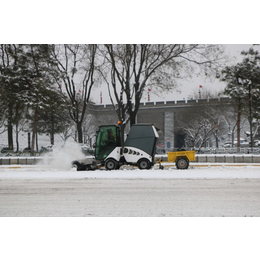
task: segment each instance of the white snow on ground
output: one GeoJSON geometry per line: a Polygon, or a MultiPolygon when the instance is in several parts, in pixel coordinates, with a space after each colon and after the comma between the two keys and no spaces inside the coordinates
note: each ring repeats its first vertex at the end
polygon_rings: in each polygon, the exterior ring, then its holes
{"type": "Polygon", "coordinates": [[[206,179],[221,178],[225,179],[248,178],[260,178],[260,166],[256,165],[242,165],[240,166],[237,164],[233,166],[223,164],[222,166],[212,164],[194,165],[196,164],[191,165],[188,170],[177,170],[174,165],[170,167],[165,167],[165,169],[161,170],[156,166],[149,170],[140,170],[135,167],[123,167],[118,170],[111,171],[107,171],[103,169],[94,171],[76,171],[76,169],[69,166],[64,161],[64,168],[55,167],[55,162],[49,166],[37,165],[30,166],[28,165],[8,165],[0,166],[0,179],[19,178],[26,178],[24,179],[32,178],[43,179],[48,178],[75,179],[98,178],[102,178],[106,179],[110,178],[115,179],[174,179],[178,178],[193,179],[206,179]]]}
{"type": "Polygon", "coordinates": [[[156,168],[149,170],[141,170],[131,167],[127,167],[114,171],[99,170],[78,172],[71,168],[66,158],[61,155],[58,160],[50,165],[23,165],[0,166],[1,210],[3,216],[12,216],[12,218],[2,217],[0,222],[1,234],[0,242],[4,259],[119,259],[217,259],[259,259],[258,241],[255,236],[260,232],[258,218],[226,218],[226,216],[259,216],[259,192],[260,166],[253,165],[230,166],[223,164],[219,166],[192,164],[188,170],[178,170],[173,166],[160,170],[156,168]],[[141,212],[147,212],[147,216],[164,216],[159,214],[151,215],[150,211],[164,213],[171,209],[177,211],[181,209],[185,216],[203,216],[225,216],[225,218],[163,218],[157,217],[135,218],[103,218],[103,216],[133,216],[143,216],[141,212]],[[91,216],[95,211],[97,218],[68,218],[68,216],[91,216]],[[55,216],[46,218],[39,218],[38,216],[55,216]],[[13,216],[36,216],[27,218],[13,216]],[[56,218],[61,215],[67,218],[56,218]],[[111,209],[112,215],[108,215],[111,209]]]}

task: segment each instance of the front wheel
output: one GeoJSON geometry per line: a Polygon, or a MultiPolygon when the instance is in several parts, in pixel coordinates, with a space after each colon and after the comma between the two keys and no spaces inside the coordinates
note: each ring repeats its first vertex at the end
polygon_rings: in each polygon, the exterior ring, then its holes
{"type": "Polygon", "coordinates": [[[112,170],[119,169],[119,165],[118,162],[117,162],[113,159],[107,159],[105,163],[105,166],[106,170],[112,170]]]}
{"type": "Polygon", "coordinates": [[[176,164],[177,169],[188,169],[189,165],[189,161],[188,159],[184,157],[181,157],[177,159],[176,164]]]}
{"type": "Polygon", "coordinates": [[[146,169],[150,169],[151,168],[151,164],[149,160],[144,158],[145,159],[141,159],[139,160],[137,165],[140,170],[146,169]]]}

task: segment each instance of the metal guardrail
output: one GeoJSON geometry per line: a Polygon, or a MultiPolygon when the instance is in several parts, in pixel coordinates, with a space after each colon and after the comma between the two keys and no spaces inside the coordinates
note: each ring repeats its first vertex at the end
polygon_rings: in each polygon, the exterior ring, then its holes
{"type": "MultiPolygon", "coordinates": [[[[238,147],[228,148],[222,148],[224,147],[218,148],[206,148],[202,147],[200,150],[196,149],[195,148],[196,154],[260,154],[260,147],[253,147],[253,149],[250,147],[244,147],[236,148],[238,147]]],[[[162,150],[166,152],[164,153],[175,151],[179,151],[178,147],[173,149],[164,149],[162,150]]],[[[183,148],[186,150],[192,150],[194,149],[187,148],[183,148]]]]}
{"type": "MultiPolygon", "coordinates": [[[[196,159],[194,163],[260,163],[260,155],[248,154],[195,154],[195,159],[196,159]]],[[[35,164],[43,165],[47,165],[51,163],[51,161],[55,158],[49,157],[0,157],[0,166],[3,165],[37,165],[35,164]]],[[[163,161],[168,161],[168,159],[167,155],[156,155],[157,160],[159,158],[163,161]]]]}
{"type": "Polygon", "coordinates": [[[225,154],[205,155],[198,154],[200,155],[196,155],[196,162],[199,163],[260,163],[260,155],[246,154],[228,154],[230,155],[225,154]]]}
{"type": "MultiPolygon", "coordinates": [[[[260,163],[260,155],[248,154],[195,154],[195,159],[196,159],[194,163],[260,163]]],[[[169,160],[168,159],[167,155],[161,155],[163,156],[157,155],[156,157],[161,159],[162,161],[166,162],[169,160]]]]}
{"type": "Polygon", "coordinates": [[[239,148],[235,147],[231,148],[232,147],[228,148],[201,148],[199,154],[260,154],[260,147],[253,147],[253,149],[250,147],[241,147],[239,148]]]}
{"type": "Polygon", "coordinates": [[[0,157],[0,165],[33,165],[37,164],[41,165],[45,165],[51,162],[52,159],[53,161],[53,158],[33,157],[0,157]]]}

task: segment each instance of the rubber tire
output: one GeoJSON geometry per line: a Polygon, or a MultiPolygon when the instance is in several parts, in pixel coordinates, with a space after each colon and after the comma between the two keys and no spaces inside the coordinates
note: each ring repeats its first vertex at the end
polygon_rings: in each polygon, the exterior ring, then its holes
{"type": "Polygon", "coordinates": [[[189,160],[185,157],[181,157],[177,159],[176,164],[177,169],[182,169],[180,170],[188,169],[189,165],[189,160]]]}
{"type": "Polygon", "coordinates": [[[106,170],[114,170],[119,169],[119,165],[118,162],[117,162],[113,159],[107,159],[105,162],[105,166],[106,170]]]}
{"type": "Polygon", "coordinates": [[[140,159],[137,164],[137,165],[140,170],[149,169],[151,168],[151,164],[149,160],[145,158],[141,159],[140,159]]]}

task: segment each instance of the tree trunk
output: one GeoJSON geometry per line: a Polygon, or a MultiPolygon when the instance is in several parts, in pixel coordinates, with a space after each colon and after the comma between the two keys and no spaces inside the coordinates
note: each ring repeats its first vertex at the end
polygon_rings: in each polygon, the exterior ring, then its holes
{"type": "Polygon", "coordinates": [[[9,150],[13,150],[13,127],[11,122],[8,122],[8,148],[9,150]]]}
{"type": "Polygon", "coordinates": [[[34,126],[33,127],[32,143],[31,148],[31,155],[34,156],[35,154],[35,144],[36,136],[37,128],[38,112],[38,105],[37,103],[35,110],[34,126]]]}
{"type": "Polygon", "coordinates": [[[240,148],[240,132],[241,116],[241,104],[239,103],[238,109],[237,124],[237,152],[239,152],[240,148]]]}
{"type": "Polygon", "coordinates": [[[50,139],[51,145],[54,145],[54,135],[53,130],[50,134],[50,139]]]}
{"type": "Polygon", "coordinates": [[[124,135],[125,125],[121,124],[120,127],[120,141],[122,149],[124,148],[124,135]]]}
{"type": "Polygon", "coordinates": [[[36,151],[38,152],[39,151],[38,146],[38,135],[36,130],[36,151]]]}
{"type": "Polygon", "coordinates": [[[136,125],[136,114],[132,112],[130,115],[130,126],[134,125],[135,123],[136,125]]]}
{"type": "Polygon", "coordinates": [[[77,127],[78,137],[78,141],[79,143],[83,143],[83,135],[82,126],[81,122],[77,122],[77,127]]]}
{"type": "Polygon", "coordinates": [[[51,129],[50,138],[51,145],[54,145],[54,118],[52,115],[51,119],[52,125],[51,129]]]}
{"type": "Polygon", "coordinates": [[[14,146],[13,148],[13,126],[12,122],[13,116],[13,106],[14,105],[10,104],[8,110],[8,127],[7,125],[8,131],[7,129],[8,133],[8,148],[9,150],[13,150],[14,146]]]}
{"type": "Polygon", "coordinates": [[[16,152],[20,151],[19,150],[19,146],[18,135],[18,123],[16,123],[16,145],[17,147],[16,152]]]}
{"type": "Polygon", "coordinates": [[[28,149],[30,150],[31,149],[30,138],[30,133],[28,133],[28,149]]]}

